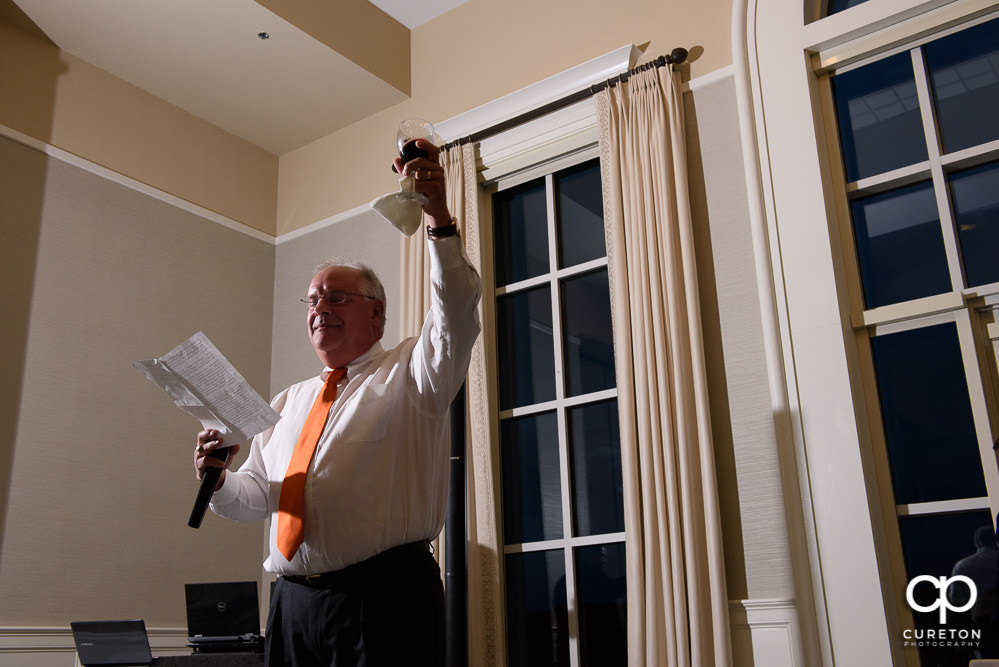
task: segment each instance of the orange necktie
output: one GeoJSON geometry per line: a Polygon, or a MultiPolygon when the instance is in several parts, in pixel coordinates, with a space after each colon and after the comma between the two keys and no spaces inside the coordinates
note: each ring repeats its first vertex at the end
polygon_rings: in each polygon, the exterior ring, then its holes
{"type": "Polygon", "coordinates": [[[337,395],[337,385],[347,372],[347,368],[338,368],[331,371],[304,424],[287,469],[280,493],[277,538],[277,547],[290,562],[303,540],[304,534],[303,520],[304,492],[305,481],[310,463],[323,430],[331,407],[337,395]]]}

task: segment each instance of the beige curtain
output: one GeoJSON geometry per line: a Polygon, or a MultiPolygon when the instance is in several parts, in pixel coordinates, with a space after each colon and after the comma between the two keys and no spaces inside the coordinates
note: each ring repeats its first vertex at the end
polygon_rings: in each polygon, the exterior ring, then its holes
{"type": "Polygon", "coordinates": [[[665,66],[634,74],[622,84],[602,90],[595,97],[599,134],[617,369],[627,541],[629,665],[714,666],[732,664],[723,557],[687,185],[682,108],[677,77],[665,66]]]}
{"type": "MultiPolygon", "coordinates": [[[[505,648],[499,640],[498,600],[500,596],[499,573],[499,535],[496,520],[494,472],[490,430],[492,422],[488,412],[489,396],[493,390],[486,380],[486,352],[482,335],[473,349],[466,387],[467,419],[466,479],[468,630],[469,664],[487,666],[505,664],[505,648]]],[[[476,147],[470,143],[441,152],[440,160],[446,171],[448,208],[457,220],[467,256],[483,278],[486,290],[490,272],[483,270],[478,209],[479,193],[476,172],[476,147]]],[[[418,335],[429,306],[429,267],[426,248],[426,234],[418,232],[408,239],[403,236],[401,266],[401,337],[418,335]]],[[[443,573],[447,565],[444,561],[444,534],[435,545],[443,573]]],[[[485,332],[490,325],[491,316],[480,302],[480,314],[485,332]]]]}

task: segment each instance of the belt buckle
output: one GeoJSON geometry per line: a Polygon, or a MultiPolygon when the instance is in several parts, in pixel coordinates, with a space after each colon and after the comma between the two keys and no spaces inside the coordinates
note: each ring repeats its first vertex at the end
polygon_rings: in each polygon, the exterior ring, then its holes
{"type": "Polygon", "coordinates": [[[323,574],[310,574],[304,575],[305,581],[306,579],[307,584],[311,586],[316,584],[321,578],[323,574]]]}

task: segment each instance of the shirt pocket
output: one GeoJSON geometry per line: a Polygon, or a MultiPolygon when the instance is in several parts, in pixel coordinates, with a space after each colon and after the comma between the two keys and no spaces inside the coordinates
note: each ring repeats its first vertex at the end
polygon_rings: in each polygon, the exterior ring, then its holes
{"type": "Polygon", "coordinates": [[[340,438],[343,442],[366,442],[384,439],[387,432],[390,419],[391,398],[388,385],[380,384],[371,384],[363,387],[350,400],[341,419],[342,428],[340,438]]]}

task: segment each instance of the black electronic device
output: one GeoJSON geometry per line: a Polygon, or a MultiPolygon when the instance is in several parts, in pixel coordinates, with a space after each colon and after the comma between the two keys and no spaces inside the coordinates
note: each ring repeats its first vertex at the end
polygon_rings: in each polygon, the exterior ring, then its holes
{"type": "Polygon", "coordinates": [[[153,661],[144,621],[140,619],[132,620],[82,621],[70,622],[80,664],[86,667],[130,667],[151,665],[153,661]]]}
{"type": "Polygon", "coordinates": [[[257,581],[241,582],[191,583],[185,585],[185,592],[189,637],[189,644],[196,653],[262,651],[263,645],[260,631],[259,607],[257,581]]]}
{"type": "MultiPolygon", "coordinates": [[[[189,519],[188,526],[199,529],[205,515],[211,499],[223,470],[222,468],[208,467],[204,473],[197,497],[189,519]]],[[[225,447],[214,450],[207,455],[224,462],[228,457],[230,447],[225,447]]]]}

